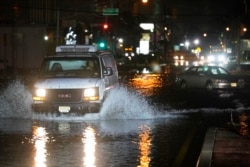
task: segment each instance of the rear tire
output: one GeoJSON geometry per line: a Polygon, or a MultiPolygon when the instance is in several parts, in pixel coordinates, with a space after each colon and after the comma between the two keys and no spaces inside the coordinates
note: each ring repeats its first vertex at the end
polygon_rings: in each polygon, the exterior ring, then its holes
{"type": "Polygon", "coordinates": [[[213,87],[212,83],[210,81],[208,82],[207,82],[205,87],[207,91],[212,91],[213,87]]]}
{"type": "Polygon", "coordinates": [[[180,88],[183,89],[187,89],[187,83],[184,81],[182,81],[180,85],[180,88]]]}

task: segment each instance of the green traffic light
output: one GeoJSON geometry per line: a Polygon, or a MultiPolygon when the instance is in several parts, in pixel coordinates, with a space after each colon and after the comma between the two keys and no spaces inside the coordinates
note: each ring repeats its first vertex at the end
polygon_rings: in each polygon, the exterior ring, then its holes
{"type": "Polygon", "coordinates": [[[98,45],[102,48],[104,48],[105,47],[105,43],[103,42],[102,42],[98,45]]]}
{"type": "Polygon", "coordinates": [[[105,41],[99,41],[98,44],[98,49],[101,50],[106,50],[107,48],[107,42],[105,41]]]}

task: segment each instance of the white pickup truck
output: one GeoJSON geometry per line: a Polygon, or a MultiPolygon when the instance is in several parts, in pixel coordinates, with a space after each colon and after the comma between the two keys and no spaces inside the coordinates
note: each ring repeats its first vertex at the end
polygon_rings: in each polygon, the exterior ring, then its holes
{"type": "Polygon", "coordinates": [[[114,57],[110,52],[98,51],[96,47],[92,45],[66,45],[56,47],[56,54],[45,58],[42,64],[37,80],[34,84],[33,91],[32,90],[33,98],[32,108],[34,112],[44,113],[77,113],[82,114],[95,112],[99,112],[103,102],[109,91],[119,85],[118,76],[118,71],[114,57]]]}

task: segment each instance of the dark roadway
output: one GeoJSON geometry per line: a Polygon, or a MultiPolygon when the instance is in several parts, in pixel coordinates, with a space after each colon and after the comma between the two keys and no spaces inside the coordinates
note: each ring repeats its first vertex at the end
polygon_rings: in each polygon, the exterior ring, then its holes
{"type": "MultiPolygon", "coordinates": [[[[215,127],[222,128],[241,136],[245,138],[249,136],[248,129],[243,135],[239,126],[241,122],[240,116],[246,114],[248,118],[248,112],[250,105],[250,96],[249,98],[250,86],[240,91],[232,92],[216,92],[218,91],[209,92],[202,90],[190,90],[182,91],[176,88],[173,83],[174,79],[174,75],[158,76],[153,75],[145,77],[140,76],[136,78],[127,78],[126,82],[120,83],[133,89],[147,98],[151,104],[158,107],[161,112],[169,112],[173,114],[185,116],[186,115],[189,122],[188,126],[189,126],[187,134],[184,139],[177,138],[177,140],[183,140],[182,144],[178,146],[173,146],[178,148],[174,154],[169,156],[171,160],[171,166],[177,167],[180,166],[195,166],[196,163],[199,156],[207,129],[211,127],[215,127]],[[234,128],[236,124],[238,128],[234,128]],[[185,112],[186,109],[189,112],[185,112]]],[[[249,83],[249,76],[245,69],[245,71],[236,75],[242,75],[249,83]]],[[[2,84],[2,89],[7,85],[2,84]]],[[[247,119],[246,123],[248,126],[249,122],[247,119]]],[[[160,140],[164,137],[159,137],[160,140]]],[[[158,128],[164,128],[163,126],[158,128]]],[[[158,141],[160,143],[163,141],[158,141]]]]}

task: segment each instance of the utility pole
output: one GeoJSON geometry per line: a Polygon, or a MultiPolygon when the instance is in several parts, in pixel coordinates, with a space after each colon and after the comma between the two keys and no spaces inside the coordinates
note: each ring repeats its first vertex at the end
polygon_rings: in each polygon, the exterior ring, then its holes
{"type": "Polygon", "coordinates": [[[59,31],[60,33],[60,29],[59,26],[60,28],[59,22],[60,24],[60,12],[58,8],[57,11],[57,21],[56,25],[57,23],[56,34],[56,46],[60,45],[59,44],[59,33],[60,35],[59,31]]]}
{"type": "Polygon", "coordinates": [[[245,10],[244,11],[246,15],[248,13],[248,9],[246,8],[248,8],[247,4],[247,0],[244,0],[243,2],[245,6],[245,10]]]}

